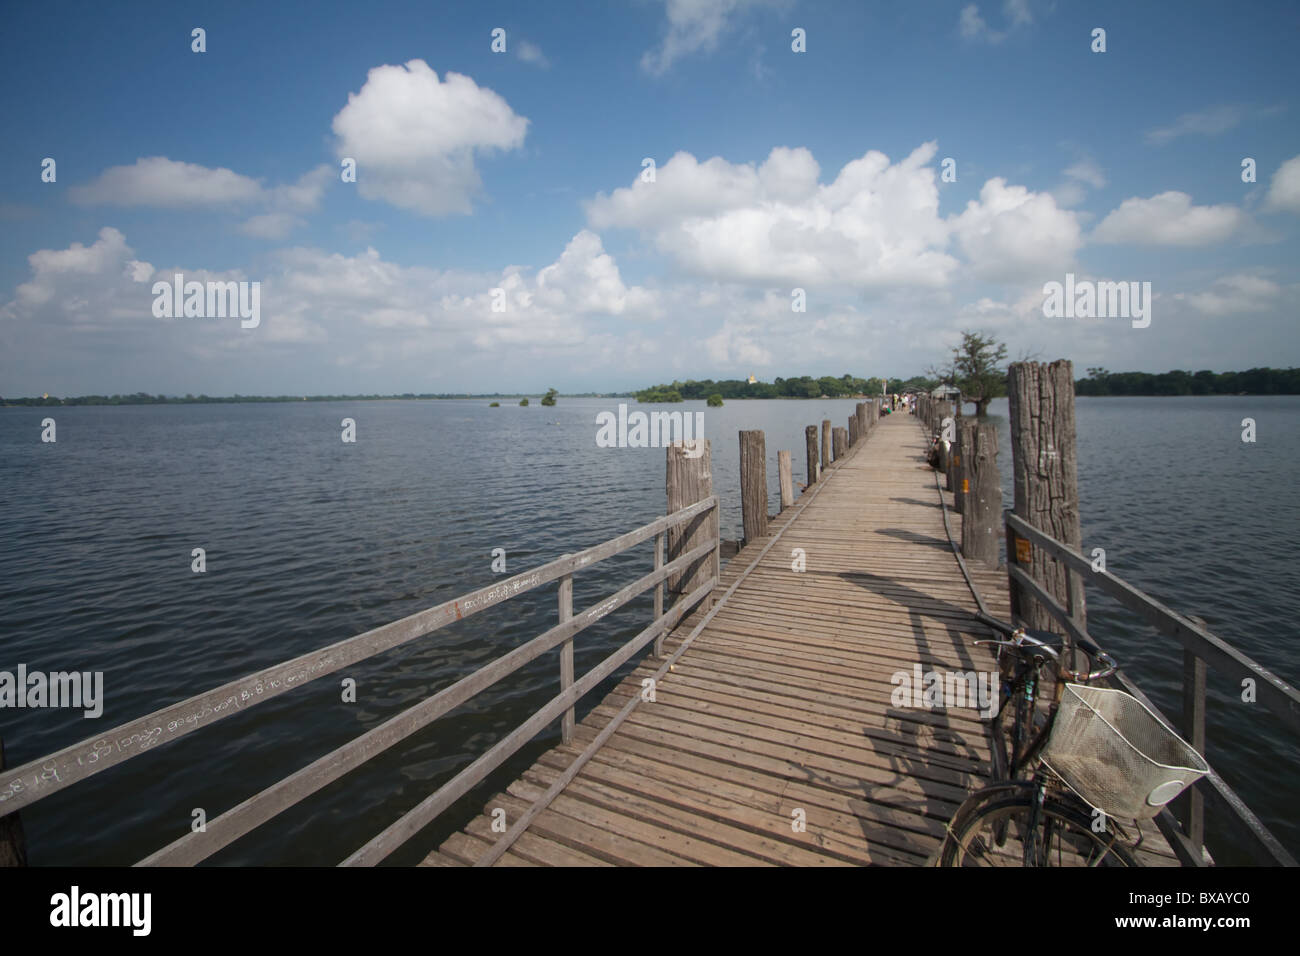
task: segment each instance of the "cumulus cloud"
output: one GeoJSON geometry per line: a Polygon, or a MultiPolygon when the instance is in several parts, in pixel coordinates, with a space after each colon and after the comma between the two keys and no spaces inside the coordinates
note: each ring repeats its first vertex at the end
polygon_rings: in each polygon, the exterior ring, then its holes
{"type": "Polygon", "coordinates": [[[982,187],[978,201],[972,200],[953,223],[954,232],[976,278],[1013,281],[1046,271],[1054,271],[1070,264],[1081,242],[1080,228],[1076,214],[1058,207],[1054,198],[1049,193],[1035,193],[1022,186],[1008,185],[1002,178],[993,178],[982,187]]]}
{"type": "Polygon", "coordinates": [[[1168,191],[1149,198],[1130,197],[1105,217],[1092,233],[1091,240],[1101,243],[1124,243],[1193,246],[1223,241],[1247,224],[1247,216],[1238,207],[1228,204],[1209,206],[1194,206],[1188,194],[1176,191],[1168,191]]]}
{"type": "Polygon", "coordinates": [[[169,208],[262,206],[269,210],[246,219],[237,229],[244,234],[263,239],[282,239],[294,229],[305,224],[299,215],[316,209],[333,173],[329,166],[319,166],[300,177],[297,182],[267,188],[259,181],[224,168],[211,168],[158,156],[139,159],[133,165],[110,167],[90,183],[69,190],[73,202],[88,205],[104,204],[169,208]]]}
{"type": "Polygon", "coordinates": [[[1284,162],[1273,175],[1266,201],[1266,208],[1272,210],[1282,210],[1300,213],[1300,154],[1284,162]]]}
{"type": "Polygon", "coordinates": [[[262,324],[254,334],[222,320],[160,320],[152,316],[151,280],[184,273],[186,281],[245,280],[243,273],[217,273],[183,263],[159,270],[135,259],[121,231],[106,227],[90,247],[77,242],[63,250],[40,250],[29,257],[32,276],[0,310],[0,318],[46,326],[62,323],[80,327],[101,327],[110,320],[136,320],[151,335],[161,321],[175,334],[180,349],[210,349],[223,332],[230,348],[253,349],[267,343],[336,343],[343,355],[365,342],[372,356],[400,360],[410,353],[469,348],[491,349],[503,345],[580,346],[594,323],[611,316],[651,320],[659,315],[656,297],[649,289],[624,283],[614,260],[604,250],[599,237],[585,229],[572,238],[556,261],[534,273],[514,265],[495,273],[466,273],[403,266],[384,260],[374,248],[352,257],[299,246],[277,252],[261,281],[262,324]],[[504,290],[505,312],[494,310],[494,289],[504,290]],[[416,333],[419,339],[390,338],[416,333]]]}
{"type": "Polygon", "coordinates": [[[596,228],[616,227],[638,229],[685,270],[714,279],[767,286],[822,282],[864,287],[902,284],[941,285],[958,263],[944,252],[948,229],[938,214],[939,197],[933,169],[928,166],[937,144],[927,142],[897,164],[876,150],[848,163],[829,186],[818,184],[819,166],[808,149],[774,148],[763,165],[733,164],[717,157],[702,163],[681,151],[656,171],[656,182],[637,181],[608,195],[600,194],[586,204],[589,223],[596,228]]]}
{"type": "Polygon", "coordinates": [[[684,271],[714,280],[769,287],[813,285],[882,290],[892,287],[933,288],[946,286],[960,270],[961,262],[946,250],[954,235],[977,278],[1016,279],[1070,264],[1081,240],[1077,215],[1058,206],[1052,196],[991,179],[962,214],[945,219],[939,215],[939,193],[933,161],[938,145],[930,141],[896,163],[875,150],[846,164],[830,184],[818,183],[820,168],[808,149],[775,148],[760,166],[730,163],[718,156],[703,162],[682,151],[657,170],[654,183],[638,177],[630,186],[599,194],[584,205],[591,227],[637,229],[684,271]]]}
{"type": "Polygon", "coordinates": [[[358,163],[357,183],[360,195],[429,216],[469,213],[482,182],[475,161],[479,153],[520,148],[524,140],[529,120],[516,115],[504,98],[463,75],[448,71],[442,80],[423,60],[415,59],[402,66],[385,65],[371,69],[360,91],[348,96],[348,103],[333,119],[337,156],[354,158],[358,163]]]}
{"type": "Polygon", "coordinates": [[[84,204],[109,204],[129,206],[184,207],[259,201],[263,194],[262,186],[255,180],[224,168],[214,169],[195,164],[175,161],[162,156],[140,158],[132,165],[111,167],[89,184],[68,190],[72,201],[84,204]]]}

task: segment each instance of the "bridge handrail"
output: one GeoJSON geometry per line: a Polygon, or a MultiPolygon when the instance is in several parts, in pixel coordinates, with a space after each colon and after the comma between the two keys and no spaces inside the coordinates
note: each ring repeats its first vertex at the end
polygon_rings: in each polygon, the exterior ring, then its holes
{"type": "MultiPolygon", "coordinates": [[[[1096,586],[1163,633],[1180,640],[1185,653],[1183,735],[1204,755],[1205,682],[1203,669],[1207,664],[1233,679],[1253,679],[1260,702],[1270,709],[1292,733],[1300,733],[1300,693],[1286,682],[1202,626],[1105,570],[1095,569],[1090,559],[1028,523],[1024,518],[1008,510],[1003,513],[1007,531],[1008,576],[1023,588],[1075,639],[1082,637],[1097,643],[1087,632],[1080,616],[1065,608],[1017,563],[1014,536],[1019,536],[1050,554],[1065,566],[1069,594],[1073,595],[1080,582],[1096,586]]],[[[1184,824],[1185,836],[1199,853],[1203,843],[1203,823],[1198,796],[1208,797],[1253,857],[1274,865],[1294,866],[1298,863],[1214,770],[1184,798],[1193,801],[1184,824]]],[[[1178,726],[1168,720],[1130,680],[1120,673],[1115,677],[1124,689],[1140,699],[1172,727],[1178,726]]]]}
{"type": "MultiPolygon", "coordinates": [[[[318,650],[294,658],[194,696],[20,766],[0,772],[0,818],[100,772],[311,681],[438,630],[461,619],[556,580],[570,579],[573,573],[656,537],[655,570],[580,614],[563,619],[560,624],[261,793],[206,825],[210,835],[218,821],[240,812],[241,824],[260,816],[243,833],[333,779],[440,716],[549,649],[571,640],[574,635],[653,586],[659,588],[670,575],[683,571],[718,547],[715,538],[664,564],[662,536],[683,523],[719,508],[718,496],[711,496],[617,537],[318,650]],[[248,805],[268,795],[283,801],[296,793],[292,801],[277,803],[271,813],[249,814],[248,805]]],[[[691,593],[632,640],[640,646],[670,628],[717,585],[714,577],[691,593]]],[[[147,859],[154,862],[166,852],[171,863],[185,855],[201,860],[219,847],[215,846],[195,857],[198,841],[183,839],[147,859]],[[184,842],[185,854],[168,851],[184,842]]],[[[572,684],[571,675],[561,674],[565,697],[572,684]]],[[[225,823],[215,827],[217,836],[228,830],[225,823]]]]}

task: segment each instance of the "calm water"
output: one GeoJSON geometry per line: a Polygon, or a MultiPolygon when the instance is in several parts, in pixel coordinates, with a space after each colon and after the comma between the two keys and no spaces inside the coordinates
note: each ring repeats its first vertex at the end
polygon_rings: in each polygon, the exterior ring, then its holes
{"type": "MultiPolygon", "coordinates": [[[[504,547],[511,574],[634,528],[664,513],[663,450],[595,448],[595,415],[618,401],[575,398],[551,408],[488,407],[485,401],[0,409],[0,669],[103,670],[106,702],[98,722],[59,710],[0,710],[0,729],[10,766],[23,763],[179,699],[493,582],[491,551],[504,547]],[[46,414],[57,418],[58,443],[41,444],[39,422],[46,414]],[[357,420],[357,444],[339,441],[343,417],[357,420]],[[207,574],[190,572],[193,547],[207,550],[207,574]]],[[[1299,679],[1290,606],[1300,587],[1292,542],[1300,517],[1289,479],[1300,461],[1296,397],[1078,400],[1085,549],[1105,547],[1108,568],[1213,629],[1294,684],[1299,679]],[[1259,442],[1240,442],[1240,419],[1257,419],[1259,442]]],[[[555,587],[548,586],[347,670],[358,684],[358,703],[340,702],[339,675],[324,678],[85,781],[22,811],[33,864],[129,864],[187,832],[196,806],[210,818],[544,630],[555,622],[555,587]]],[[[371,838],[533,712],[559,687],[554,652],[213,857],[214,863],[334,864],[371,838]]],[[[1297,791],[1297,747],[1259,705],[1248,705],[1211,673],[1210,759],[1295,853],[1300,839],[1290,808],[1297,791]]],[[[777,509],[776,451],[792,449],[796,482],[804,480],[803,426],[827,418],[842,426],[854,401],[729,402],[722,410],[684,402],[682,411],[704,410],[723,510],[723,537],[740,538],[737,430],[761,427],[767,434],[772,511],[777,509]]],[[[1177,713],[1182,654],[1090,591],[1089,625],[1159,705],[1177,713]]],[[[414,863],[559,737],[555,727],[390,859],[414,863]]],[[[576,642],[579,674],[647,624],[652,610],[648,595],[586,630],[576,642]]],[[[649,543],[576,577],[575,608],[586,607],[651,568],[649,543]]],[[[1002,423],[1003,472],[1010,474],[1004,402],[991,410],[1002,423]]]]}

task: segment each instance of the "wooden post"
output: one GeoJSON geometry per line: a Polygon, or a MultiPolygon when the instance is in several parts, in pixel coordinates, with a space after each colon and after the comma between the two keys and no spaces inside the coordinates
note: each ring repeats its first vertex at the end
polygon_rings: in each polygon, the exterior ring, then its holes
{"type": "Polygon", "coordinates": [[[858,432],[860,439],[866,437],[870,430],[870,423],[868,417],[868,402],[862,402],[857,404],[856,409],[856,413],[858,421],[858,432]]]}
{"type": "Polygon", "coordinates": [[[741,430],[739,434],[740,456],[740,478],[743,531],[745,544],[767,535],[767,488],[765,466],[766,460],[764,431],[759,430],[741,430]]]}
{"type": "Polygon", "coordinates": [[[848,440],[848,445],[851,447],[857,443],[858,439],[857,425],[858,421],[856,414],[848,416],[847,422],[848,440]]]}
{"type": "MultiPolygon", "coordinates": [[[[658,570],[663,567],[665,550],[665,534],[661,532],[655,535],[654,558],[654,569],[658,570]]],[[[656,622],[664,614],[664,597],[665,589],[664,582],[660,581],[655,587],[654,594],[654,618],[656,622]]],[[[656,658],[663,658],[663,647],[666,634],[662,633],[655,639],[653,653],[656,658]]]]}
{"type": "Polygon", "coordinates": [[[963,423],[960,497],[963,503],[962,550],[964,559],[978,561],[991,568],[997,568],[999,555],[997,527],[1002,511],[1000,480],[997,463],[997,430],[994,424],[963,423]]]}
{"type": "MultiPolygon", "coordinates": [[[[559,622],[564,623],[573,617],[573,583],[572,574],[566,574],[560,579],[558,597],[558,612],[559,622]]],[[[561,646],[560,661],[560,676],[561,692],[570,688],[574,681],[574,657],[573,638],[569,637],[561,646]]],[[[575,712],[572,706],[563,713],[561,725],[563,743],[568,744],[573,738],[575,723],[575,712]]]]}
{"type": "MultiPolygon", "coordinates": [[[[1052,363],[1016,362],[1008,368],[1008,395],[1014,483],[1014,512],[1031,525],[1077,551],[1082,547],[1078,496],[1076,436],[1072,363],[1064,359],[1052,363]]],[[[1040,549],[1030,548],[1026,570],[1059,604],[1076,612],[1081,625],[1086,619],[1081,581],[1072,589],[1064,566],[1040,549]]],[[[1012,580],[1010,584],[1011,610],[1031,627],[1052,630],[1060,625],[1012,580]]],[[[1008,550],[1014,546],[1008,538],[1008,550]]]]}
{"type": "Polygon", "coordinates": [[[805,428],[806,448],[807,482],[809,487],[817,481],[818,475],[818,449],[817,426],[811,425],[805,428]]]}
{"type": "MultiPolygon", "coordinates": [[[[696,439],[689,443],[677,442],[667,447],[666,485],[668,514],[673,513],[712,495],[711,440],[696,439]],[[694,458],[687,457],[686,451],[699,455],[694,458]]],[[[666,559],[670,562],[685,553],[708,542],[719,544],[719,527],[718,508],[714,508],[669,530],[666,559]]],[[[710,555],[670,577],[668,581],[668,591],[673,597],[673,603],[682,596],[704,586],[710,578],[717,579],[721,567],[717,547],[710,555]]],[[[707,607],[711,602],[711,598],[702,603],[707,607]]]]}
{"type": "MultiPolygon", "coordinates": [[[[1206,661],[1189,650],[1184,650],[1182,731],[1186,740],[1198,753],[1205,754],[1205,727],[1206,661]]],[[[1178,816],[1189,839],[1198,850],[1204,850],[1204,798],[1198,787],[1192,787],[1179,797],[1177,802],[1178,816]]],[[[1206,627],[1206,621],[1194,615],[1189,615],[1191,620],[1202,627],[1206,627]]]]}
{"type": "Polygon", "coordinates": [[[837,427],[833,429],[833,446],[834,460],[839,461],[845,456],[847,449],[847,430],[842,427],[837,427]]]}
{"type": "Polygon", "coordinates": [[[820,462],[822,471],[825,471],[831,463],[832,445],[832,426],[830,420],[823,420],[821,427],[821,458],[820,462]]]}
{"type": "Polygon", "coordinates": [[[781,504],[782,511],[792,506],[794,501],[792,471],[792,453],[787,450],[778,451],[778,464],[781,504]]]}
{"type": "MultiPolygon", "coordinates": [[[[18,811],[0,817],[0,867],[27,867],[25,838],[18,811]]],[[[5,768],[3,741],[0,739],[0,771],[5,768]]]]}

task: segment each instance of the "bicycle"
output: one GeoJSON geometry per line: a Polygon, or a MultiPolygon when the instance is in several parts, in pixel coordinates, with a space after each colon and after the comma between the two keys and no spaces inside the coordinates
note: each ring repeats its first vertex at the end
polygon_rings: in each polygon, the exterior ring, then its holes
{"type": "Polygon", "coordinates": [[[1087,686],[1116,672],[1116,661],[1087,639],[1073,642],[1089,659],[1088,670],[1076,670],[1062,662],[1062,637],[1048,632],[1009,628],[991,620],[1012,639],[974,642],[998,646],[1002,694],[994,725],[995,783],[973,794],[959,807],[949,824],[935,864],[941,866],[1139,866],[1136,852],[1142,841],[1139,820],[1150,818],[1209,769],[1204,760],[1139,701],[1120,690],[1087,686]],[[1043,672],[1051,666],[1055,693],[1045,713],[1039,704],[1043,672]],[[1134,820],[1135,840],[1118,819],[1134,820]]]}

